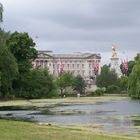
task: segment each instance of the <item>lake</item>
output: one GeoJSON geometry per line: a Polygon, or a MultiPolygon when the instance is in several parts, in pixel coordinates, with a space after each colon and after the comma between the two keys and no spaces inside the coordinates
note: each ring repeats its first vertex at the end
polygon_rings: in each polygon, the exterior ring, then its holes
{"type": "Polygon", "coordinates": [[[2,117],[14,119],[12,118],[24,118],[39,122],[45,123],[46,122],[53,124],[68,125],[84,125],[85,127],[89,127],[107,132],[118,133],[124,135],[139,135],[140,133],[140,129],[134,126],[140,121],[136,121],[136,118],[140,118],[140,101],[138,100],[131,100],[127,99],[127,100],[114,101],[104,102],[99,102],[95,104],[66,104],[59,106],[51,108],[49,108],[49,113],[48,111],[48,107],[45,108],[46,105],[48,105],[47,103],[43,103],[44,106],[40,111],[40,109],[32,110],[33,109],[27,110],[12,110],[0,111],[0,114],[2,117]]]}

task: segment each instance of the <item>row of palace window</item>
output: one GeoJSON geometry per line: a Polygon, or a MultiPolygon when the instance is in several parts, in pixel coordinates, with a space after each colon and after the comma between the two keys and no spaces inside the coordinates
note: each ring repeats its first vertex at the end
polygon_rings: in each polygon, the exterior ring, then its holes
{"type": "Polygon", "coordinates": [[[80,67],[84,68],[84,64],[79,65],[81,64],[58,64],[56,65],[51,63],[43,63],[41,60],[40,62],[36,62],[36,66],[40,66],[39,65],[43,67],[44,64],[44,67],[49,67],[47,66],[51,67],[53,64],[53,68],[55,68],[57,66],[57,68],[63,67],[64,69],[64,67],[71,68],[75,68],[77,65],[77,68],[81,68],[80,67]]]}
{"type": "MultiPolygon", "coordinates": [[[[80,67],[84,68],[84,64],[80,65],[81,64],[57,64],[57,68],[63,67],[63,68],[67,67],[68,68],[75,68],[77,65],[77,68],[81,68],[80,67]]],[[[53,68],[55,68],[55,65],[53,63],[53,68]]],[[[51,63],[48,65],[51,66],[51,63]]]]}
{"type": "MultiPolygon", "coordinates": [[[[45,63],[42,61],[36,61],[36,66],[40,66],[39,65],[43,67],[44,64],[44,67],[49,67],[53,66],[54,69],[57,65],[57,68],[63,67],[64,68],[69,68],[67,69],[72,68],[83,68],[86,66],[83,64],[57,64],[49,63],[45,62],[45,63]]],[[[89,65],[89,68],[92,68],[93,66],[93,65],[91,62],[89,65]]]]}
{"type": "MultiPolygon", "coordinates": [[[[83,76],[85,75],[85,70],[80,71],[80,70],[75,71],[77,70],[75,70],[70,71],[74,74],[78,75],[79,74],[83,76]]],[[[89,76],[90,76],[94,75],[94,71],[89,71],[89,76]]],[[[60,71],[57,71],[53,70],[53,74],[55,74],[59,72],[60,71]]]]}

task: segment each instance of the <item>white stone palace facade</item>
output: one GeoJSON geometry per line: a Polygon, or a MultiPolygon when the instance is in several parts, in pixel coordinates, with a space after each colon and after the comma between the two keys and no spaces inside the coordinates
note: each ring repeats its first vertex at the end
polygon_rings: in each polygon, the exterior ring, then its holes
{"type": "Polygon", "coordinates": [[[36,68],[47,68],[50,72],[52,74],[55,76],[58,76],[61,70],[65,71],[69,71],[73,73],[75,75],[80,75],[87,81],[89,81],[91,78],[92,76],[93,80],[96,76],[94,68],[95,65],[98,65],[99,70],[98,73],[100,73],[100,66],[101,58],[100,54],[90,53],[80,53],[80,52],[69,54],[58,54],[54,53],[51,51],[38,51],[38,57],[33,62],[33,67],[36,68]]]}

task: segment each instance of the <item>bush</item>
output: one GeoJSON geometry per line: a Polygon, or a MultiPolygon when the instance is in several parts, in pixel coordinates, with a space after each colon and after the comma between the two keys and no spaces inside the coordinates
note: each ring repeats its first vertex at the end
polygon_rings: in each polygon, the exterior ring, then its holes
{"type": "Polygon", "coordinates": [[[96,89],[93,93],[93,91],[89,93],[88,97],[89,96],[100,96],[104,94],[105,92],[105,88],[100,88],[96,89]]]}
{"type": "Polygon", "coordinates": [[[119,87],[115,85],[110,85],[112,86],[108,86],[106,92],[109,93],[120,93],[120,87],[119,87]]]}
{"type": "Polygon", "coordinates": [[[57,96],[58,92],[57,94],[56,86],[55,82],[52,76],[48,71],[44,69],[45,70],[41,69],[34,69],[32,70],[28,73],[24,75],[24,79],[23,77],[21,81],[20,80],[21,87],[16,92],[15,90],[16,96],[16,97],[29,98],[27,99],[34,98],[49,98],[57,96]]]}

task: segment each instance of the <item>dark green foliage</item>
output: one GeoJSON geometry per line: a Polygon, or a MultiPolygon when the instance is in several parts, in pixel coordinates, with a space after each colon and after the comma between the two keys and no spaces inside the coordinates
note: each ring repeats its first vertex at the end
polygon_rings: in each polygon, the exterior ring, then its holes
{"type": "Polygon", "coordinates": [[[10,32],[6,32],[0,28],[0,45],[5,45],[6,40],[10,37],[10,32]]]}
{"type": "Polygon", "coordinates": [[[110,93],[111,94],[116,93],[116,94],[120,93],[120,87],[119,87],[116,85],[111,85],[107,87],[106,92],[106,93],[110,93]]]}
{"type": "Polygon", "coordinates": [[[125,77],[121,77],[118,81],[118,86],[119,86],[121,91],[126,92],[127,92],[128,88],[128,77],[126,75],[125,77]]]}
{"type": "Polygon", "coordinates": [[[114,70],[111,70],[110,72],[109,66],[105,65],[101,68],[101,74],[97,76],[96,83],[98,87],[107,87],[113,84],[116,84],[118,80],[117,75],[114,70]]]}
{"type": "Polygon", "coordinates": [[[135,61],[138,61],[140,58],[140,54],[139,52],[135,58],[135,61]]]}
{"type": "Polygon", "coordinates": [[[18,67],[16,61],[14,57],[8,49],[6,45],[5,44],[6,41],[9,37],[9,33],[5,32],[0,27],[0,97],[5,97],[10,96],[12,89],[12,84],[13,78],[14,80],[17,75],[18,71],[18,67]]]}
{"type": "Polygon", "coordinates": [[[128,77],[130,75],[135,64],[135,61],[129,61],[128,64],[128,77]]]}
{"type": "Polygon", "coordinates": [[[85,92],[86,84],[84,79],[79,75],[75,77],[74,76],[74,80],[72,86],[75,91],[77,91],[77,93],[84,94],[85,92]]]}
{"type": "Polygon", "coordinates": [[[9,49],[16,59],[18,66],[19,74],[15,80],[13,82],[13,86],[14,90],[19,91],[22,89],[22,81],[24,81],[24,77],[29,74],[32,67],[32,62],[37,56],[37,52],[35,48],[33,47],[35,47],[35,43],[33,42],[32,37],[31,39],[27,33],[21,33],[15,32],[11,34],[10,38],[6,41],[6,45],[7,45],[9,49]]]}
{"type": "Polygon", "coordinates": [[[94,91],[90,92],[88,96],[102,96],[106,91],[106,89],[104,88],[98,88],[94,91]]]}
{"type": "Polygon", "coordinates": [[[66,88],[72,86],[74,78],[72,73],[70,72],[65,72],[59,76],[56,81],[57,83],[57,85],[60,90],[61,94],[62,97],[64,93],[66,88]]]}
{"type": "Polygon", "coordinates": [[[32,62],[37,56],[37,52],[35,48],[33,47],[35,47],[35,43],[33,42],[32,37],[31,39],[27,33],[21,33],[15,32],[13,33],[12,33],[10,37],[7,41],[6,43],[9,49],[15,57],[17,61],[19,70],[19,73],[22,74],[28,72],[32,67],[32,62]]]}
{"type": "Polygon", "coordinates": [[[132,72],[129,77],[128,88],[128,92],[131,97],[134,98],[140,99],[140,52],[135,59],[136,59],[135,64],[133,68],[132,72]]]}
{"type": "Polygon", "coordinates": [[[5,45],[4,47],[1,43],[0,45],[0,95],[1,97],[5,97],[9,96],[10,93],[12,89],[12,83],[13,79],[15,79],[16,74],[17,76],[18,70],[18,69],[16,61],[14,57],[9,51],[5,45]]]}
{"type": "Polygon", "coordinates": [[[17,97],[32,98],[49,98],[55,96],[56,96],[56,88],[53,77],[49,73],[46,69],[34,69],[32,70],[28,73],[25,74],[21,81],[21,85],[20,89],[19,89],[16,91],[17,95],[16,95],[17,97]]]}

